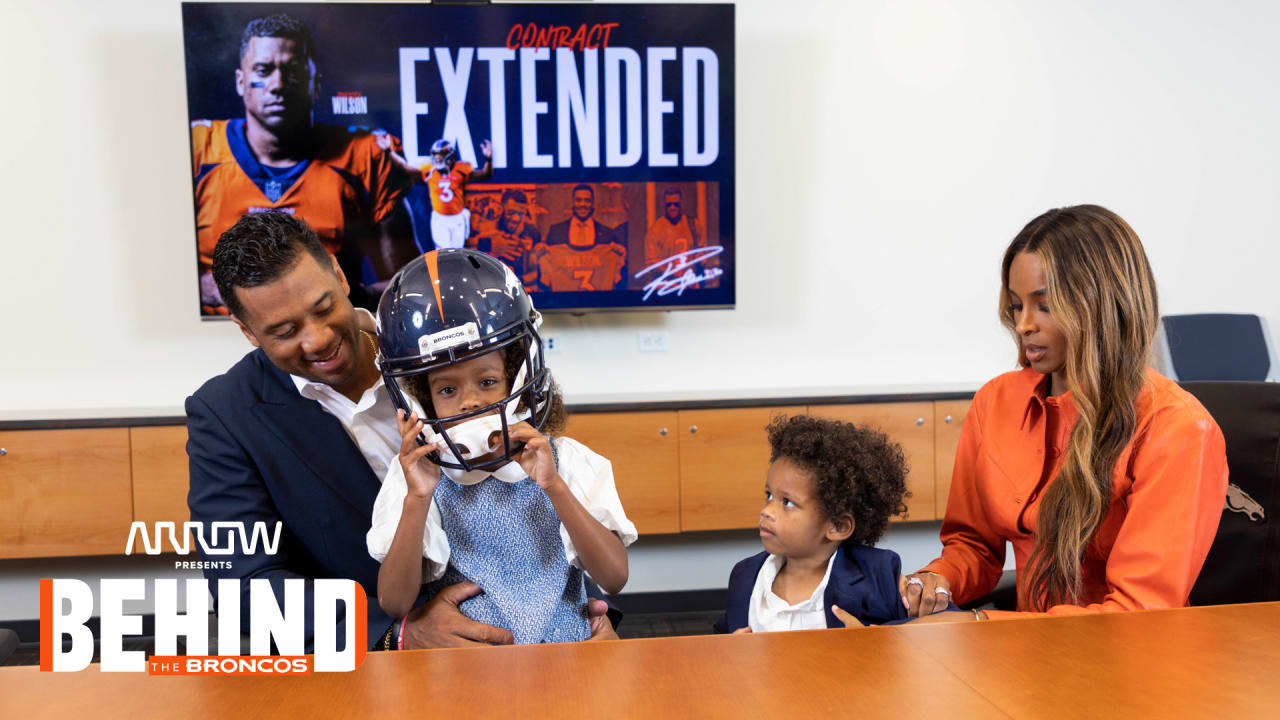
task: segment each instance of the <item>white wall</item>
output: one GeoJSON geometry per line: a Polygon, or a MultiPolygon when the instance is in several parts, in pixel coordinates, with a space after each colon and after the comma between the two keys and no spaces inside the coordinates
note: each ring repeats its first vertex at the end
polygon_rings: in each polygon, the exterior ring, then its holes
{"type": "MultiPolygon", "coordinates": [[[[1142,236],[1154,263],[1166,312],[1247,311],[1265,314],[1279,338],[1280,296],[1271,290],[1280,247],[1269,241],[1278,178],[1280,50],[1269,35],[1280,20],[1280,7],[1268,2],[864,2],[742,2],[737,10],[739,306],[731,311],[554,317],[549,323],[565,345],[553,367],[570,394],[844,384],[977,383],[1010,365],[1012,352],[994,318],[998,254],[1023,223],[1050,206],[1097,201],[1123,214],[1142,236]],[[671,350],[663,356],[636,352],[637,329],[669,329],[671,350]]],[[[230,323],[200,323],[196,300],[179,2],[64,2],[6,4],[4,25],[16,29],[2,46],[8,103],[0,121],[6,142],[0,302],[6,352],[0,353],[0,409],[179,406],[186,394],[237,359],[248,347],[230,323]]]]}
{"type": "MultiPolygon", "coordinates": [[[[581,394],[874,384],[961,383],[972,387],[1011,365],[1012,349],[995,321],[997,266],[1002,248],[1025,222],[1048,207],[1095,201],[1120,212],[1142,236],[1156,271],[1164,312],[1260,312],[1280,338],[1280,295],[1274,291],[1280,248],[1272,239],[1272,210],[1280,191],[1280,48],[1270,37],[1280,22],[1280,5],[1267,2],[877,2],[861,0],[804,3],[739,2],[737,17],[738,307],[731,311],[555,316],[547,323],[564,345],[552,366],[571,396],[581,394]],[[669,353],[639,355],[634,334],[655,327],[670,331],[669,353]]],[[[8,99],[0,123],[6,146],[0,189],[6,224],[0,232],[0,410],[179,406],[187,393],[243,355],[248,346],[229,323],[201,323],[197,317],[179,2],[63,2],[5,4],[0,16],[9,32],[0,47],[8,99]]],[[[633,559],[636,577],[721,577],[728,568],[694,538],[633,559]]],[[[932,531],[906,527],[903,547],[920,548],[932,531]]]]}

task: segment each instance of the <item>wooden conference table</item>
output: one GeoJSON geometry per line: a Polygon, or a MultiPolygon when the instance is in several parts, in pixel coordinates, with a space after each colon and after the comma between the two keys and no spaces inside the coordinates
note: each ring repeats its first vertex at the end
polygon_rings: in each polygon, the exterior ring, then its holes
{"type": "Polygon", "coordinates": [[[945,720],[961,718],[1169,718],[1276,717],[1280,710],[1280,602],[1104,615],[752,635],[663,638],[591,643],[370,654],[358,672],[287,677],[155,677],[140,673],[41,673],[34,667],[0,668],[0,707],[5,718],[292,717],[522,718],[770,718],[875,718],[945,720]]]}

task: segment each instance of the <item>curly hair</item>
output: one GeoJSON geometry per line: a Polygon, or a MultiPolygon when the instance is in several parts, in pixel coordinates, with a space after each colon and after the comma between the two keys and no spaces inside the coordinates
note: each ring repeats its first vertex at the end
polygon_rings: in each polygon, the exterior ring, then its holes
{"type": "MultiPolygon", "coordinates": [[[[567,425],[568,415],[558,384],[552,378],[551,387],[550,408],[548,418],[542,429],[543,433],[553,436],[559,435],[567,425]]],[[[523,344],[516,342],[503,348],[504,373],[507,383],[505,391],[509,393],[513,383],[524,363],[525,349],[523,344]]],[[[426,408],[431,402],[428,373],[421,373],[405,377],[403,381],[411,394],[426,408]]],[[[524,409],[523,399],[518,407],[524,409]]]]}
{"type": "Polygon", "coordinates": [[[213,252],[212,273],[220,294],[232,314],[243,319],[246,313],[236,293],[237,288],[251,288],[270,283],[292,270],[304,252],[310,254],[322,268],[331,271],[332,266],[329,254],[313,229],[302,220],[283,212],[247,213],[221,235],[213,252]]]}
{"type": "Polygon", "coordinates": [[[272,15],[253,19],[247,24],[242,33],[239,50],[239,57],[243,58],[247,51],[251,40],[255,37],[274,38],[293,40],[301,54],[307,58],[314,58],[315,49],[312,37],[306,26],[290,15],[282,13],[272,15]]]}
{"type": "Polygon", "coordinates": [[[871,545],[883,535],[891,517],[907,510],[903,499],[910,496],[905,481],[907,470],[905,458],[900,446],[880,431],[846,422],[801,415],[775,417],[766,428],[771,448],[770,463],[784,457],[814,475],[819,505],[829,519],[848,515],[854,519],[854,530],[844,545],[871,545]]]}

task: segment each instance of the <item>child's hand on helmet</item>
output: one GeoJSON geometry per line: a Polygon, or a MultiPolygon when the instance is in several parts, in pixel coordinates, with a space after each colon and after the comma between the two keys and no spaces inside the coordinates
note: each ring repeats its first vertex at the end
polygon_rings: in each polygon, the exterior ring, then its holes
{"type": "Polygon", "coordinates": [[[509,435],[513,443],[521,442],[525,443],[524,449],[512,456],[530,477],[545,491],[549,492],[565,483],[557,473],[550,445],[550,440],[535,429],[526,422],[520,422],[510,427],[509,435]]]}
{"type": "Polygon", "coordinates": [[[405,411],[397,410],[397,425],[402,438],[399,460],[405,476],[409,497],[429,501],[440,478],[439,467],[425,457],[428,453],[440,450],[439,444],[418,445],[416,438],[425,425],[414,413],[405,418],[405,411]]]}

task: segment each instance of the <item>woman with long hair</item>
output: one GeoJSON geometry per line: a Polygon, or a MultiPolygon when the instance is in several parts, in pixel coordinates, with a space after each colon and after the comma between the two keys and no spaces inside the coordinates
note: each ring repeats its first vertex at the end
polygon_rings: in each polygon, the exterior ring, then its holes
{"type": "Polygon", "coordinates": [[[1018,610],[1057,614],[1184,606],[1211,545],[1223,510],[1228,477],[1223,436],[1213,419],[1194,397],[1147,366],[1159,316],[1155,282],[1139,237],[1122,218],[1101,206],[1083,205],[1047,211],[1027,224],[1006,250],[1001,267],[1000,317],[1015,339],[1021,369],[999,376],[977,391],[962,432],[941,536],[943,555],[902,581],[902,593],[912,615],[923,615],[977,598],[994,588],[1003,571],[1006,542],[1013,544],[1017,572],[1018,610]]]}

